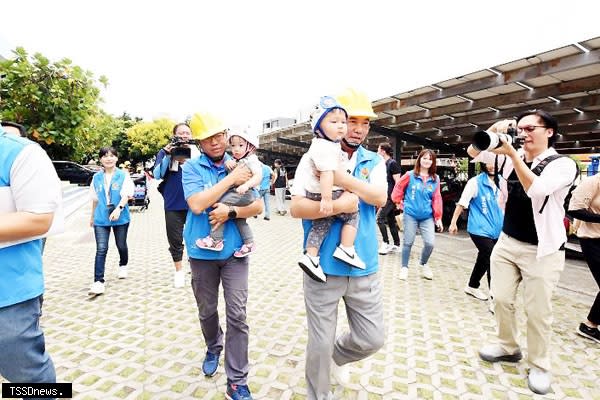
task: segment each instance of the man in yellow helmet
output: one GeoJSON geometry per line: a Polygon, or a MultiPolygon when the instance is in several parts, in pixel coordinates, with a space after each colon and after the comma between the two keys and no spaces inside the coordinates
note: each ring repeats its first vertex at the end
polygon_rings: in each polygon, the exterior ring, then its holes
{"type": "Polygon", "coordinates": [[[252,400],[247,383],[249,366],[248,357],[248,340],[249,330],[246,320],[246,306],[248,295],[248,274],[249,258],[233,258],[234,249],[242,247],[242,239],[233,219],[238,218],[248,218],[261,213],[263,208],[260,198],[245,207],[227,206],[218,201],[232,186],[241,185],[250,179],[251,173],[247,167],[241,165],[228,174],[225,168],[225,161],[232,158],[225,152],[227,145],[227,131],[225,125],[212,114],[198,113],[191,118],[190,125],[193,138],[199,141],[203,152],[201,156],[187,161],[183,166],[182,179],[184,195],[189,206],[184,232],[184,237],[190,261],[192,276],[192,287],[197,303],[201,328],[208,349],[201,369],[207,377],[215,376],[221,351],[225,348],[225,370],[227,377],[226,398],[237,400],[252,400]],[[198,248],[195,243],[197,238],[207,236],[213,226],[224,224],[224,248],[219,252],[198,248]],[[223,286],[226,307],[227,337],[225,342],[217,308],[220,282],[223,286]]]}
{"type": "MultiPolygon", "coordinates": [[[[387,181],[385,163],[377,153],[368,150],[361,145],[368,135],[371,119],[377,117],[365,93],[350,89],[337,96],[337,100],[347,112],[347,134],[341,143],[342,150],[348,154],[350,174],[342,170],[334,172],[334,183],[347,191],[333,203],[333,215],[359,211],[360,217],[355,244],[357,254],[367,264],[364,270],[351,267],[333,257],[333,253],[338,243],[342,224],[339,220],[334,222],[320,249],[322,269],[327,276],[326,283],[316,281],[304,274],[304,290],[308,327],[308,337],[306,363],[307,397],[311,400],[324,400],[330,397],[330,373],[331,365],[338,383],[345,384],[349,379],[347,364],[363,359],[373,354],[383,346],[384,338],[382,293],[378,275],[378,249],[376,215],[376,208],[385,205],[387,198],[387,181]],[[335,338],[338,304],[340,298],[344,299],[350,330],[335,338]]],[[[305,193],[306,176],[312,171],[307,157],[303,157],[297,168],[292,190],[291,213],[293,217],[304,219],[305,240],[313,219],[322,218],[319,202],[308,199],[305,193]]]]}

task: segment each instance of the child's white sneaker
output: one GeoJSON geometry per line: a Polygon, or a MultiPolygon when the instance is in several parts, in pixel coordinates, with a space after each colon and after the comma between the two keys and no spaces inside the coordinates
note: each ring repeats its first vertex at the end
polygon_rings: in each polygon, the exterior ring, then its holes
{"type": "Polygon", "coordinates": [[[360,259],[355,250],[354,247],[347,248],[345,249],[340,246],[337,246],[333,254],[333,257],[357,268],[365,270],[366,266],[365,263],[360,259]]]}
{"type": "Polygon", "coordinates": [[[314,280],[322,283],[326,282],[326,276],[320,265],[319,261],[319,257],[313,257],[305,253],[302,256],[298,262],[298,264],[301,268],[308,276],[314,280]]]}

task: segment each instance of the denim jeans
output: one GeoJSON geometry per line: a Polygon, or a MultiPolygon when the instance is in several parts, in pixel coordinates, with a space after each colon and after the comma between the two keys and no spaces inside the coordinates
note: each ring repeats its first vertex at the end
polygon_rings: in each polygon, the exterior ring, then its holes
{"type": "Polygon", "coordinates": [[[128,264],[127,234],[129,223],[126,224],[113,226],[94,226],[94,230],[96,242],[96,251],[95,262],[94,281],[104,282],[104,275],[106,259],[108,248],[109,237],[111,228],[113,229],[116,244],[120,258],[119,266],[124,266],[128,264]]]}
{"type": "Polygon", "coordinates": [[[56,383],[55,369],[52,361],[45,348],[44,335],[39,325],[40,309],[40,298],[38,297],[20,303],[0,308],[0,375],[13,383],[56,383]]]}
{"type": "Polygon", "coordinates": [[[264,217],[266,218],[270,218],[270,191],[269,189],[259,190],[260,197],[263,199],[264,205],[264,217]]]}
{"type": "Polygon", "coordinates": [[[434,247],[435,237],[435,226],[433,218],[429,218],[424,220],[418,220],[404,212],[403,216],[404,228],[404,234],[402,250],[402,267],[408,267],[411,249],[415,239],[417,228],[419,228],[424,245],[421,254],[420,265],[426,265],[434,247]]]}

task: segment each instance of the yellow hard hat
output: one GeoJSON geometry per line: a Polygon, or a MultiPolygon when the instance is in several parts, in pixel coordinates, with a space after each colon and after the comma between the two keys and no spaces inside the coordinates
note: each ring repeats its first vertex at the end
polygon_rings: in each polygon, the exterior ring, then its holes
{"type": "Polygon", "coordinates": [[[349,117],[359,117],[376,118],[377,114],[374,112],[370,102],[366,94],[355,89],[350,88],[345,90],[336,97],[337,100],[346,111],[349,117]]]}
{"type": "Polygon", "coordinates": [[[219,118],[212,114],[208,113],[204,113],[195,113],[192,117],[190,121],[190,128],[192,132],[192,137],[197,140],[202,140],[210,137],[214,135],[227,130],[226,126],[219,118]]]}

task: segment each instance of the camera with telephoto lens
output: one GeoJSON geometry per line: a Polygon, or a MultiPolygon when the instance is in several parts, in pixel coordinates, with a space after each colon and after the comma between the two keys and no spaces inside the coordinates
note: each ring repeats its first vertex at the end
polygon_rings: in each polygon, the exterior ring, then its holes
{"type": "Polygon", "coordinates": [[[197,143],[194,139],[183,139],[175,135],[171,140],[170,144],[171,148],[170,155],[175,159],[189,159],[191,156],[191,150],[187,145],[196,145],[197,143]]]}
{"type": "Polygon", "coordinates": [[[486,131],[480,131],[475,134],[473,138],[473,146],[477,151],[492,150],[501,147],[502,143],[500,139],[503,138],[507,143],[511,144],[516,148],[523,143],[523,139],[517,135],[517,129],[510,125],[506,133],[497,133],[486,131]]]}

